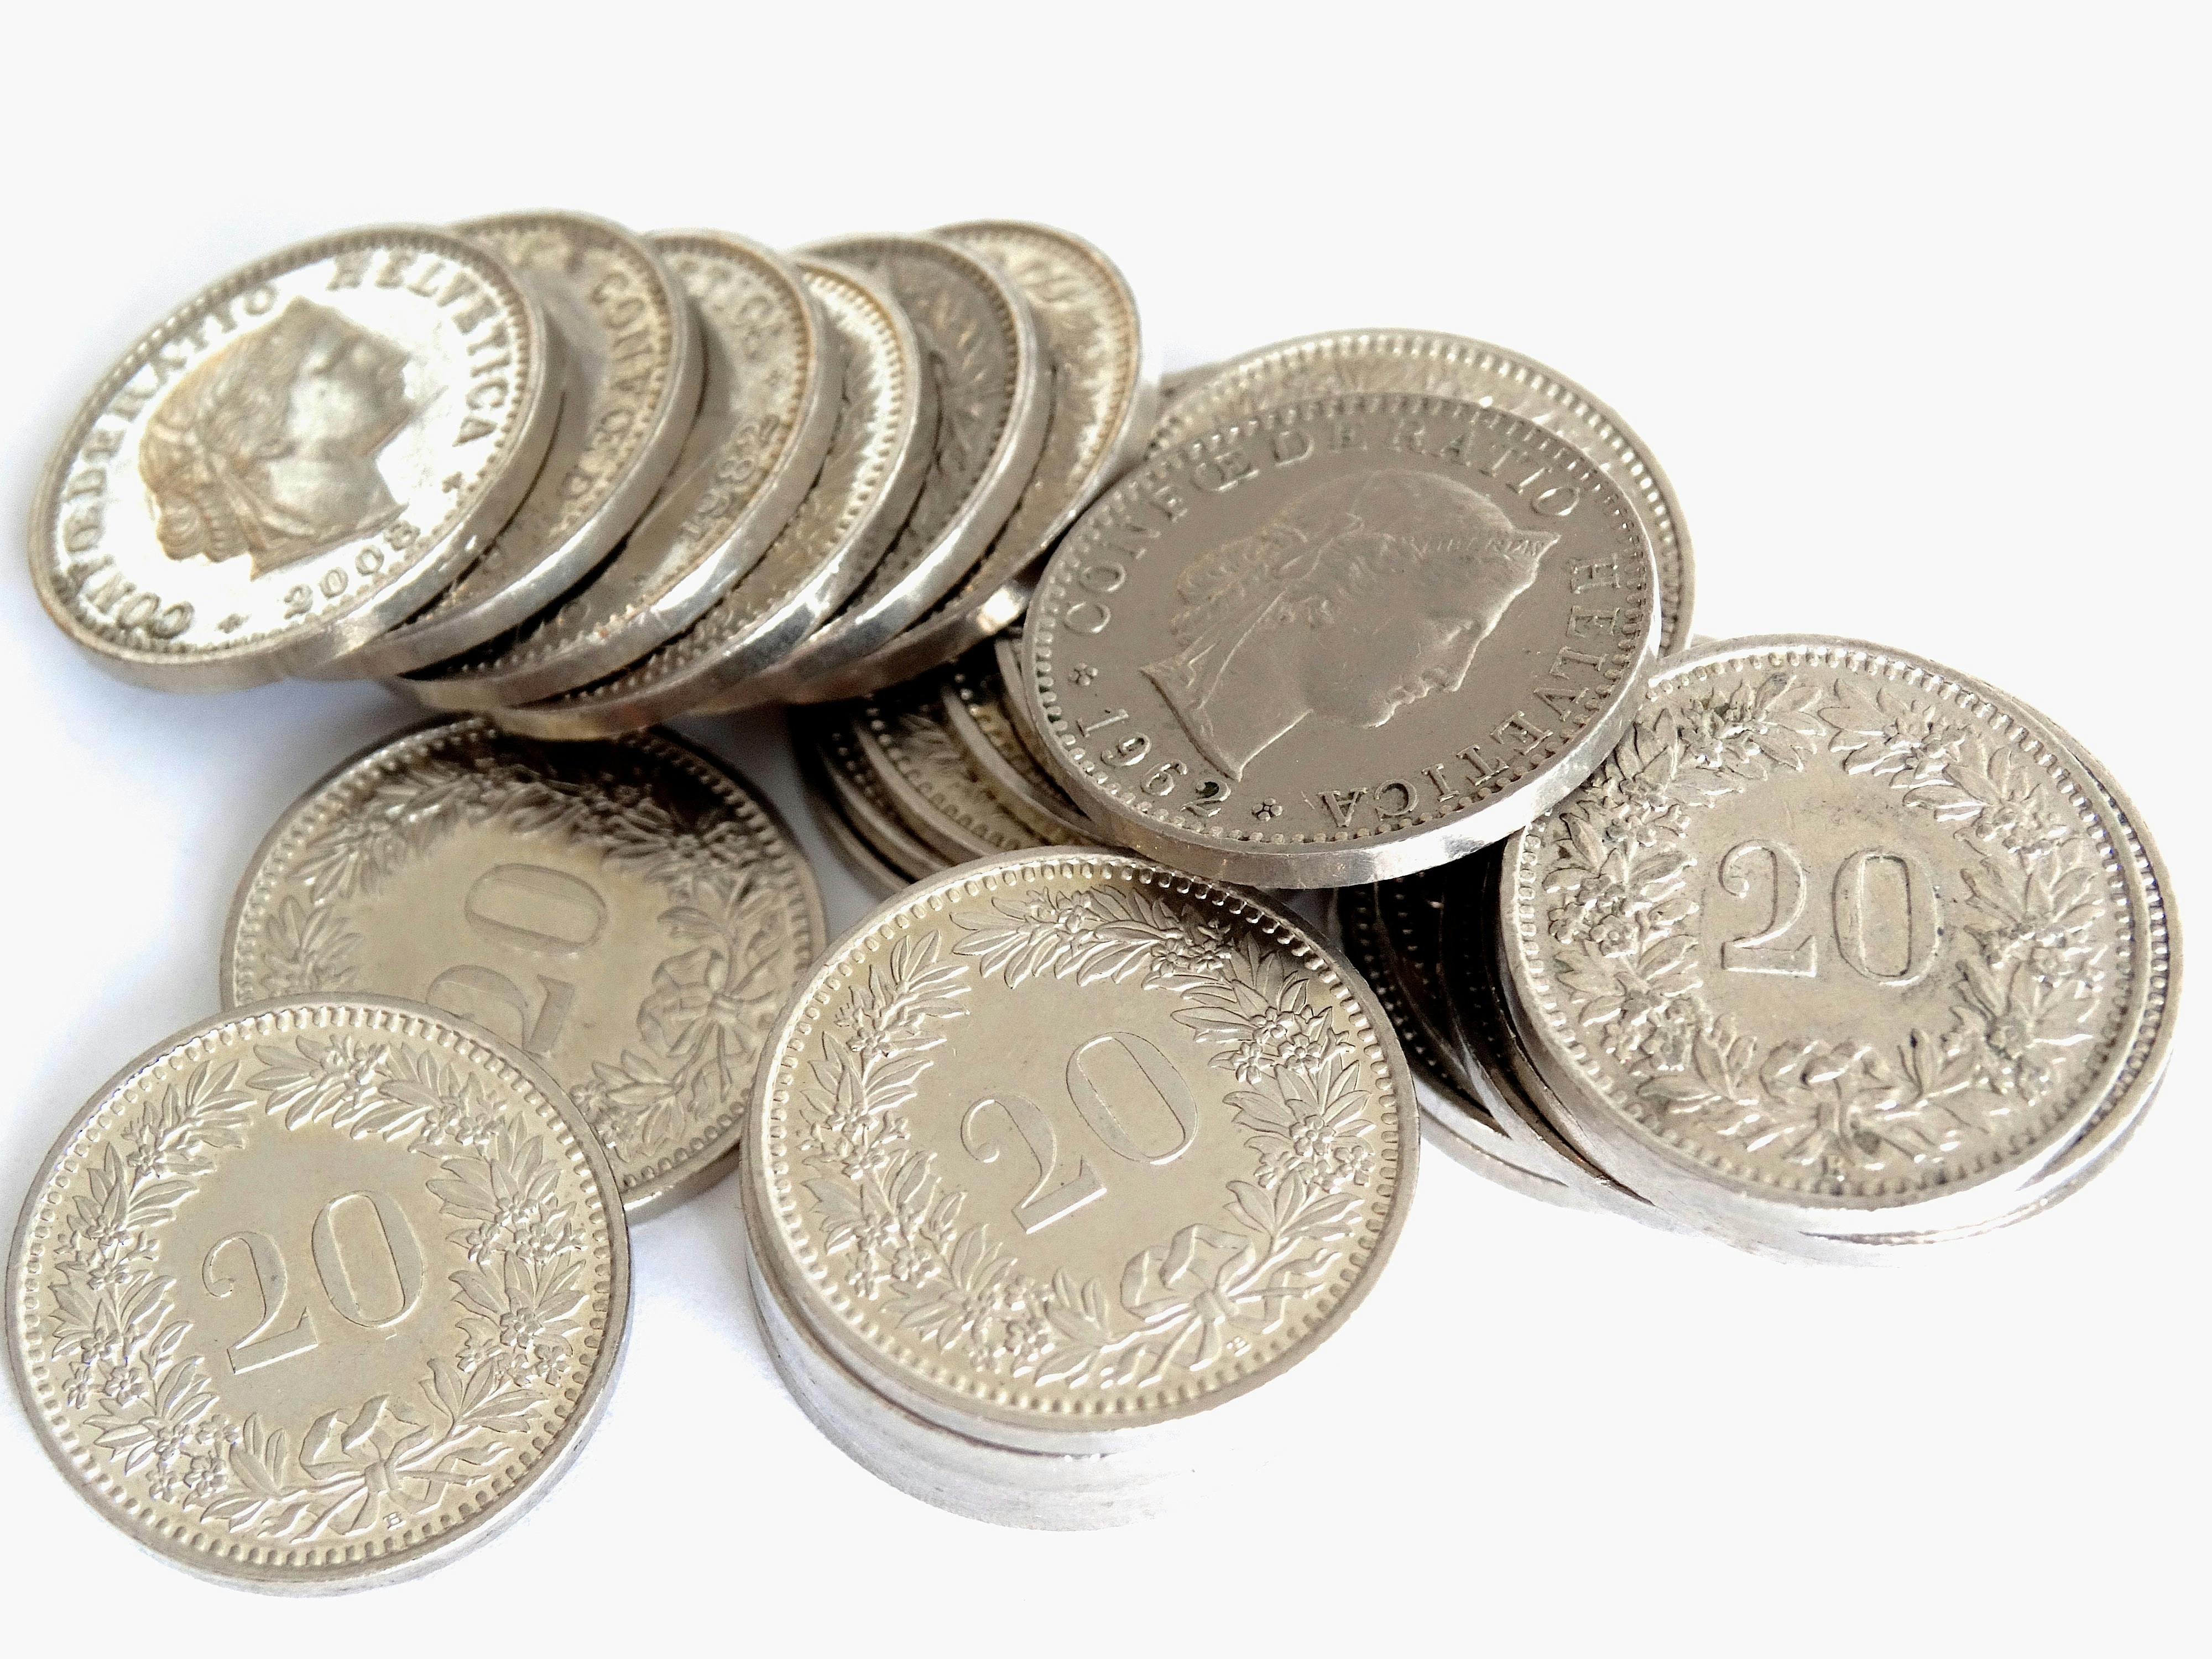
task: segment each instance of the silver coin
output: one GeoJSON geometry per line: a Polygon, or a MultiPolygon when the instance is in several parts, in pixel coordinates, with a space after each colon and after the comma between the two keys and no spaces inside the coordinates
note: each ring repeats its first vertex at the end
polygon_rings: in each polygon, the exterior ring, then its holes
{"type": "Polygon", "coordinates": [[[55,1463],[105,1518],[167,1560],[208,1577],[266,1591],[331,1591],[403,1577],[436,1565],[509,1524],[574,1455],[598,1416],[617,1365],[629,1316],[629,1242],[610,1166],[559,1085],[528,1057],[467,1023],[397,1000],[344,997],[259,1004],[191,1026],[125,1066],[69,1126],[34,1179],[17,1229],[7,1279],[9,1354],[27,1413],[55,1463]]]}
{"type": "MultiPolygon", "coordinates": [[[[885,286],[915,327],[928,358],[937,390],[939,423],[933,461],[908,522],[858,592],[779,666],[746,688],[751,702],[830,701],[874,685],[860,670],[861,661],[928,611],[971,569],[1012,514],[1032,474],[1044,439],[1049,394],[1042,343],[1029,302],[990,263],[938,238],[873,235],[814,245],[807,252],[862,270],[885,286]]],[[[742,706],[736,694],[721,707],[742,706]]]]}
{"type": "Polygon", "coordinates": [[[830,842],[841,862],[878,901],[902,891],[913,878],[888,861],[846,814],[817,755],[798,750],[795,758],[811,818],[830,842]]]}
{"type": "Polygon", "coordinates": [[[990,547],[957,588],[866,661],[873,688],[907,679],[951,661],[1022,614],[1042,558],[1091,499],[1134,463],[1142,452],[1158,405],[1133,296],[1120,270],[1092,245],[1062,230],[1019,222],[978,222],[944,228],[933,234],[988,259],[1025,296],[1038,322],[1050,368],[1049,416],[1044,443],[1024,495],[990,547]]]}
{"type": "Polygon", "coordinates": [[[759,1075],[744,1176],[755,1261],[788,1292],[798,1318],[873,1389],[921,1419],[1000,1448],[1124,1455],[1176,1441],[1200,1419],[1282,1375],[1340,1327],[1386,1262],[1411,1196],[1419,1121],[1401,1054],[1378,1008],[1301,923],[1250,896],[1123,855],[1090,852],[1017,854],[947,871],[881,908],[835,947],[786,1012],[759,1075]]]}
{"type": "Polygon", "coordinates": [[[899,887],[933,874],[953,861],[915,836],[894,808],[859,742],[853,722],[856,710],[844,704],[793,710],[790,727],[793,746],[802,769],[825,787],[840,814],[878,858],[903,877],[899,887]]]}
{"type": "Polygon", "coordinates": [[[379,743],[341,764],[285,811],[253,857],[234,901],[221,963],[225,1002],[367,991],[413,997],[481,1024],[532,1054],[568,1091],[609,1152],[624,1207],[634,1218],[658,1212],[727,1174],[735,1159],[760,1037],[825,939],[822,908],[811,871],[770,806],[711,758],[660,733],[551,747],[501,735],[479,718],[443,720],[379,743]]]}
{"type": "Polygon", "coordinates": [[[972,652],[969,657],[943,672],[939,700],[944,725],[974,773],[1007,810],[1042,836],[1062,842],[1099,845],[1111,838],[1083,816],[1023,745],[1012,727],[1004,684],[989,653],[972,652]]]}
{"type": "Polygon", "coordinates": [[[1556,1075],[1560,1124],[1590,1156],[1643,1194],[1693,1224],[1775,1241],[1817,1233],[1871,1238],[1976,1229],[2021,1210],[2140,1115],[2163,1065],[2174,975],[2165,883],[2146,839],[2060,733],[2014,701],[1907,654],[1842,641],[1788,637],[1723,642],[1669,664],[1656,676],[1631,732],[1589,782],[1508,850],[1507,962],[1538,1060],[1556,1075]]]}
{"type": "Polygon", "coordinates": [[[841,410],[842,358],[830,325],[797,272],[775,252],[723,232],[661,232],[648,239],[682,283],[702,326],[706,360],[702,407],[670,477],[617,554],[563,601],[480,649],[399,682],[407,691],[434,708],[485,708],[543,700],[621,671],[693,623],[759,560],[790,520],[818,474],[841,410]]]}
{"type": "Polygon", "coordinates": [[[1079,806],[1128,844],[1213,878],[1290,889],[1341,885],[1412,873],[1498,841],[1565,794],[1608,750],[1633,711],[1657,628],[1650,551],[1623,495],[1565,442],[1504,412],[1427,398],[1361,394],[1275,410],[1163,453],[1102,497],[1055,551],[1024,627],[1022,696],[1045,735],[1047,766],[1079,806]]]}
{"type": "Polygon", "coordinates": [[[612,678],[539,703],[497,713],[504,727],[528,734],[563,739],[611,735],[708,707],[783,659],[864,580],[906,520],[929,464],[936,428],[934,394],[916,337],[897,306],[873,283],[854,269],[802,258],[793,262],[839,335],[845,366],[842,411],[822,472],[790,523],[760,562],[690,628],[612,678]]]}
{"type": "Polygon", "coordinates": [[[498,256],[449,232],[382,226],[321,238],[269,256],[203,289],[132,346],[79,410],[43,476],[32,519],[28,560],[39,599],[57,623],[106,669],[137,684],[214,691],[257,684],[328,664],[420,609],[481,552],[522,500],[552,437],[559,404],[559,368],[540,305],[498,256]]]}
{"type": "Polygon", "coordinates": [[[1462,337],[1413,331],[1343,331],[1310,336],[1260,349],[1224,363],[1189,372],[1152,437],[1153,453],[1200,438],[1212,429],[1286,404],[1346,392],[1391,392],[1436,396],[1502,410],[1562,437],[1622,492],[1650,541],[1656,563],[1661,614],[1660,651],[1671,653],[1689,640],[1693,596],[1693,562],[1687,529],[1670,485],[1647,449],[1615,413],[1575,383],[1522,355],[1462,337]]]}
{"type": "Polygon", "coordinates": [[[1020,693],[1024,676],[1022,651],[1023,629],[1017,623],[992,641],[993,656],[1004,691],[1003,704],[1011,728],[1019,745],[1043,776],[1050,777],[1049,769],[1044,757],[1048,744],[1033,715],[1034,700],[1020,693]]]}
{"type": "Polygon", "coordinates": [[[1033,827],[1002,800],[971,766],[947,726],[934,676],[860,701],[853,721],[854,736],[894,809],[912,830],[945,859],[955,863],[1048,844],[1087,845],[1092,836],[1062,826],[1033,827]]]}
{"type": "Polygon", "coordinates": [[[668,267],[647,243],[607,221],[568,212],[526,212],[470,222],[453,228],[503,258],[539,301],[563,350],[567,370],[558,426],[530,493],[483,556],[426,609],[320,672],[331,676],[389,676],[422,668],[478,646],[557,599],[592,569],[637,521],[672,468],[699,409],[703,353],[693,309],[668,267]]]}

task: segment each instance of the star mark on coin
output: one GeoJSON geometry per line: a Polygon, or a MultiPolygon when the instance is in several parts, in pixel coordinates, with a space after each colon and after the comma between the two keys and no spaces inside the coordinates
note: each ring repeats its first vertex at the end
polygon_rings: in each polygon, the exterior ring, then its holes
{"type": "Polygon", "coordinates": [[[1274,799],[1269,798],[1260,802],[1252,808],[1252,815],[1255,819],[1271,820],[1280,816],[1284,809],[1274,799]]]}
{"type": "Polygon", "coordinates": [[[1071,670],[1071,678],[1078,688],[1086,687],[1092,684],[1097,677],[1098,671],[1089,664],[1079,664],[1071,670]]]}

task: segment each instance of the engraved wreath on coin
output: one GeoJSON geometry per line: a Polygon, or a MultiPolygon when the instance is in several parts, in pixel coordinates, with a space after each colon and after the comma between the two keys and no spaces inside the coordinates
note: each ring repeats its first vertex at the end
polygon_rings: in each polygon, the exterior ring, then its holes
{"type": "Polygon", "coordinates": [[[643,782],[608,777],[604,747],[590,766],[564,764],[562,748],[530,746],[527,762],[514,757],[514,739],[483,738],[414,756],[375,782],[363,811],[337,812],[293,856],[291,878],[309,887],[310,899],[288,895],[269,913],[258,994],[282,996],[353,989],[358,937],[348,927],[343,901],[372,898],[390,874],[463,825],[494,824],[516,835],[558,836],[662,889],[670,906],[658,919],[670,945],[635,1016],[639,1046],[623,1049],[618,1062],[593,1061],[593,1075],[572,1094],[625,1178],[683,1152],[698,1135],[738,1109],[788,975],[778,967],[787,940],[780,900],[768,877],[738,866],[749,830],[737,814],[717,809],[696,817],[643,782]]]}
{"type": "MultiPolygon", "coordinates": [[[[1735,1165],[1738,1173],[1823,1192],[1893,1189],[1904,1173],[1942,1180],[2002,1155],[2035,1135],[2095,1034],[2107,988],[2107,901],[2098,862],[2038,767],[1904,686],[1842,675],[1747,672],[1647,712],[1590,781],[1543,827],[1550,953],[1576,1022],[1623,1067],[1647,1123],[1697,1129],[1780,1168],[1735,1165]],[[1848,860],[1837,881],[1837,944],[1850,965],[1877,983],[1904,985],[1933,970],[1948,978],[1947,1022],[1915,1025],[1900,1042],[1834,1030],[1759,1039],[1710,1001],[1696,935],[1698,859],[1687,844],[1690,816],[1785,770],[1826,763],[1889,790],[1897,811],[1951,830],[1961,881],[1942,902],[1951,925],[1937,922],[1935,878],[1902,853],[1860,852],[1857,861],[1893,860],[1906,884],[1907,933],[1899,961],[1869,961],[1858,913],[1868,869],[1848,860]],[[1936,967],[1945,942],[1959,947],[1950,966],[1936,967]]],[[[1788,922],[1807,888],[1786,848],[1760,841],[1731,849],[1714,873],[1735,893],[1759,854],[1772,860],[1777,922],[1788,922]]],[[[1727,945],[1758,972],[1809,975],[1809,948],[1780,926],[1727,945]]]]}
{"type": "MultiPolygon", "coordinates": [[[[971,963],[939,959],[939,935],[925,931],[905,937],[844,997],[824,1026],[811,1067],[814,1085],[799,1090],[798,1161],[823,1229],[824,1254],[842,1261],[846,1287],[891,1324],[994,1375],[1104,1389],[1153,1386],[1173,1367],[1194,1374],[1246,1356],[1253,1339],[1280,1329],[1292,1305],[1317,1296],[1354,1231],[1376,1172],[1368,1091],[1357,1049],[1310,994],[1309,977],[1224,923],[1189,908],[1128,890],[1041,890],[994,900],[989,912],[954,912],[951,920],[966,936],[953,949],[1011,988],[1048,975],[1090,985],[1140,978],[1144,988],[1176,997],[1184,1006],[1173,1016],[1244,1086],[1226,1097],[1255,1158],[1251,1178],[1231,1180],[1215,1218],[1193,1223],[1128,1259],[1118,1285],[1080,1281],[1063,1268],[1047,1282],[1024,1273],[985,1224],[960,1224],[965,1193],[947,1184],[932,1152],[913,1146],[903,1110],[917,1096],[943,1023],[960,1018],[971,963]]],[[[1098,1194],[1066,1189],[1031,1199],[1063,1213],[1098,1194]]]]}
{"type": "MultiPolygon", "coordinates": [[[[592,1289],[588,1243],[563,1188],[562,1158],[514,1123],[501,1124],[478,1080],[434,1054],[410,1054],[359,1033],[295,1034],[254,1047],[255,1072],[239,1059],[209,1059],[140,1105],[57,1223],[46,1324],[56,1386],[120,1485],[197,1522],[266,1544],[354,1539],[408,1528],[423,1517],[489,1499],[504,1485],[514,1459],[556,1432],[574,1388],[592,1289]],[[378,1139],[411,1149],[465,1261],[444,1287],[460,1340],[450,1354],[433,1358],[411,1393],[378,1393],[298,1425],[223,1413],[158,1258],[164,1229],[246,1134],[256,1113],[294,1131],[320,1125],[357,1140],[378,1139]]],[[[263,1261],[265,1238],[240,1233],[220,1240],[204,1264],[210,1291],[257,1281],[266,1302],[281,1301],[282,1265],[263,1261]]],[[[422,1244],[388,1200],[375,1206],[404,1312],[439,1290],[423,1284],[422,1244]]],[[[272,1304],[258,1331],[228,1349],[234,1370],[256,1369],[313,1348],[307,1321],[278,1330],[284,1310],[272,1304]]],[[[382,1195],[356,1194],[336,1203],[371,1202],[382,1195]]],[[[376,1312],[356,1307],[341,1314],[366,1321],[376,1312]]]]}

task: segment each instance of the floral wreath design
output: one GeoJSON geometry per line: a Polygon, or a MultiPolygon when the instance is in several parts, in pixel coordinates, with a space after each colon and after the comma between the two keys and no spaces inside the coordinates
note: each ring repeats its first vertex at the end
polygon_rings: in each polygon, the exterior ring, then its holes
{"type": "Polygon", "coordinates": [[[1637,1103],[1668,1120],[1694,1121],[1749,1154],[1768,1151],[1792,1172],[1779,1183],[1840,1194],[1917,1172],[1941,1181],[1963,1151],[1988,1157],[2018,1141],[2059,1092],[2075,1050],[2090,1042],[2109,975],[2102,932],[2108,903],[2087,837],[2051,807],[2038,767],[1901,690],[1778,672],[1725,680],[1694,700],[1649,711],[1544,834],[1549,951],[1573,1021],[1628,1072],[1637,1103]],[[1808,1036],[1763,1043],[1706,1000],[1695,937],[1688,814],[1825,755],[1850,778],[1886,781],[1900,810],[1952,827],[1962,856],[1963,896],[1946,899],[1959,946],[1948,1029],[1914,1028],[1901,1044],[1808,1036]]]}
{"type": "Polygon", "coordinates": [[[844,1287],[891,1326],[992,1376],[1102,1389],[1152,1387],[1174,1366],[1194,1374],[1246,1358],[1255,1340],[1281,1328],[1295,1305],[1318,1298],[1374,1192],[1376,1151],[1367,1143],[1376,1126],[1356,1049],[1324,1007],[1313,1006],[1308,977],[1249,938],[1231,942],[1227,923],[1133,890],[1041,890],[994,901],[989,913],[952,914],[965,936],[954,954],[971,959],[976,974],[1010,986],[1048,976],[1083,984],[1140,981],[1184,1004],[1173,1016],[1244,1086],[1226,1096],[1257,1163],[1252,1178],[1231,1182],[1218,1220],[1195,1222],[1129,1258],[1114,1295],[1098,1281],[1058,1270],[1048,1282],[1024,1274],[994,1237],[990,1224],[959,1224],[966,1194],[941,1178],[932,1152],[915,1147],[904,1111],[945,1038],[936,1028],[962,1015],[969,962],[939,960],[939,934],[921,931],[901,939],[829,1018],[811,1066],[814,1086],[799,1090],[795,1158],[823,1227],[824,1256],[842,1260],[844,1287]]]}
{"type": "Polygon", "coordinates": [[[198,1522],[261,1543],[290,1545],[401,1531],[453,1503],[496,1493],[510,1460],[556,1434],[590,1294],[590,1246],[541,1138],[496,1118],[479,1081],[434,1054],[405,1054],[390,1045],[343,1033],[255,1048],[261,1070],[240,1082],[241,1060],[210,1060],[140,1108],[88,1174],[52,1253],[50,1350],[62,1400],[85,1417],[87,1438],[106,1457],[113,1480],[198,1522]],[[295,1429],[220,1412],[200,1354],[182,1352],[192,1326],[176,1311],[173,1281],[156,1267],[158,1233],[245,1137],[257,1107],[288,1131],[320,1123],[350,1137],[404,1143],[436,1171],[427,1182],[469,1264],[448,1275],[461,1342],[452,1357],[434,1358],[410,1396],[379,1394],[295,1429]]]}
{"type": "Polygon", "coordinates": [[[678,947],[657,967],[635,1019],[641,1046],[624,1049],[617,1064],[594,1062],[592,1077],[571,1091],[628,1184],[686,1152],[697,1134],[740,1109],[769,1027],[789,983],[778,964],[787,933],[775,921],[780,901],[771,885],[738,861],[755,839],[742,817],[726,805],[690,812],[653,787],[641,764],[634,776],[609,778],[604,744],[588,768],[566,757],[560,748],[465,732],[471,740],[416,756],[377,779],[355,809],[335,815],[296,849],[287,878],[311,889],[308,900],[288,894],[267,913],[258,978],[262,995],[291,997],[356,990],[358,938],[337,902],[372,896],[400,869],[459,828],[493,825],[519,836],[555,836],[600,854],[605,868],[637,875],[667,893],[671,906],[657,919],[678,947]]]}

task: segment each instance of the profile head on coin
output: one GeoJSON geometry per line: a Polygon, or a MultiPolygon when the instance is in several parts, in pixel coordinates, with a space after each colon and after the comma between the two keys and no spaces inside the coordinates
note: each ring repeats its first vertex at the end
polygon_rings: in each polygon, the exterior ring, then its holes
{"type": "Polygon", "coordinates": [[[7,1281],[9,1353],[29,1415],[56,1462],[106,1518],[171,1561],[207,1576],[280,1592],[343,1589],[419,1571],[509,1522],[573,1456],[596,1417],[617,1364],[628,1317],[629,1247],[611,1170],[558,1085],[525,1055],[472,1025],[407,1002],[341,997],[260,1004],[193,1026],[131,1063],[70,1125],[34,1181],[16,1233],[7,1281]]]}
{"type": "Polygon", "coordinates": [[[1419,1120],[1402,1056],[1364,988],[1293,919],[1253,898],[1126,855],[1079,851],[1014,854],[948,871],[884,906],[833,950],[786,1012],[759,1075],[747,1179],[757,1249],[822,1340],[912,1412],[1000,1443],[1061,1451],[1176,1422],[1246,1392],[1295,1364],[1340,1325],[1388,1258],[1410,1198],[1419,1120]]]}
{"type": "Polygon", "coordinates": [[[772,810],[713,759],[662,733],[553,746],[508,736],[471,717],[434,723],[374,745],[319,781],[273,826],[240,883],[222,956],[225,1000],[368,991],[416,998],[476,1022],[535,1055],[570,1091],[607,1150],[632,1218],[659,1212],[727,1173],[736,1159],[759,1043],[824,938],[811,871],[772,810]]]}
{"type": "Polygon", "coordinates": [[[1143,850],[1206,875],[1287,887],[1340,885],[1424,869],[1503,838],[1577,782],[1619,733],[1647,668],[1657,629],[1651,552],[1626,500],[1598,470],[1559,438],[1498,411],[1424,397],[1363,394],[1269,411],[1161,454],[1103,496],[1054,554],[1025,624],[1024,685],[1044,736],[1043,757],[1080,808],[1143,850]]]}

